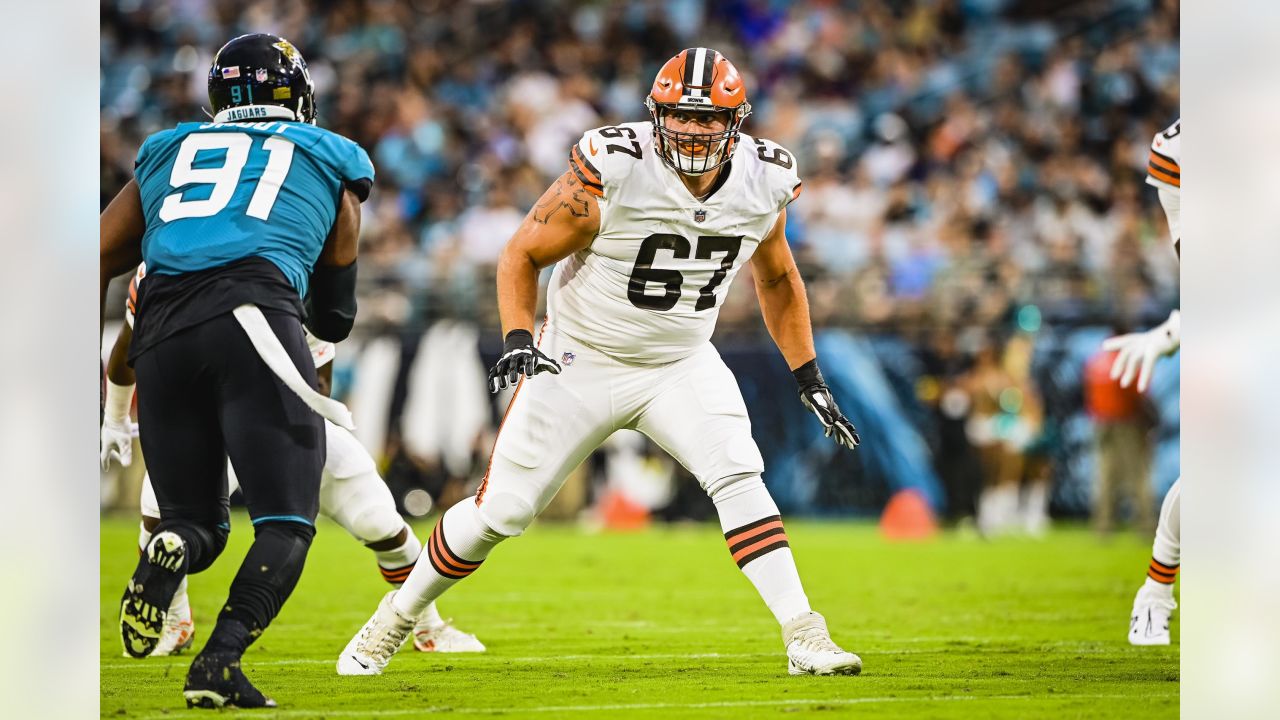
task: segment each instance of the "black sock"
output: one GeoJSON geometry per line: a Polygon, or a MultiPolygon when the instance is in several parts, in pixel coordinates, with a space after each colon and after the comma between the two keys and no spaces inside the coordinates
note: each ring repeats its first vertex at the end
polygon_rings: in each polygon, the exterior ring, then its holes
{"type": "Polygon", "coordinates": [[[301,575],[308,550],[315,533],[314,526],[293,522],[265,522],[255,526],[256,537],[231,585],[227,599],[204,651],[241,653],[262,634],[290,595],[301,575]]]}

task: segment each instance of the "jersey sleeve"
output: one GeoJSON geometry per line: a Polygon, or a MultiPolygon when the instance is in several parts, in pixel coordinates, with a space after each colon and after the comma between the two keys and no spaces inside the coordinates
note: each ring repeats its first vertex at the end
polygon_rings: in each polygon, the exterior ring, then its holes
{"type": "Polygon", "coordinates": [[[362,203],[367,199],[371,190],[375,174],[373,165],[366,151],[357,143],[350,141],[350,151],[341,169],[344,186],[355,194],[362,203]]]}
{"type": "Polygon", "coordinates": [[[782,145],[761,138],[743,137],[747,144],[745,150],[753,155],[763,168],[763,175],[766,180],[766,190],[779,212],[800,196],[802,189],[802,182],[799,175],[798,163],[794,155],[782,145]]]}
{"type": "Polygon", "coordinates": [[[375,175],[374,167],[366,151],[357,143],[345,137],[322,128],[306,125],[300,127],[303,137],[309,139],[308,148],[313,153],[336,173],[343,187],[353,192],[362,203],[369,197],[375,175]]]}
{"type": "Polygon", "coordinates": [[[570,149],[569,158],[569,168],[588,192],[598,197],[604,197],[605,191],[602,173],[599,168],[601,163],[600,150],[605,144],[603,139],[599,135],[600,127],[586,132],[579,141],[570,149]]]}
{"type": "Polygon", "coordinates": [[[644,153],[652,150],[652,124],[645,121],[597,128],[585,132],[578,142],[570,148],[568,162],[570,170],[587,191],[596,196],[606,199],[610,197],[611,189],[616,187],[644,157],[644,153]]]}
{"type": "Polygon", "coordinates": [[[1176,193],[1180,191],[1180,119],[1167,129],[1155,135],[1150,148],[1146,182],[1158,188],[1171,190],[1176,193]]]}

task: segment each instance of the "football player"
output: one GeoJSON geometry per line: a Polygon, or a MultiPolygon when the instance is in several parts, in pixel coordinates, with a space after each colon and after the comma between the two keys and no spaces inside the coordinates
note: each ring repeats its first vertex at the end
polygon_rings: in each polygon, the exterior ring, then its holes
{"type": "Polygon", "coordinates": [[[183,693],[189,707],[274,707],[240,668],[244,651],[264,632],[296,586],[315,532],[325,448],[324,417],[350,428],[347,408],[316,391],[317,379],[303,331],[304,297],[308,327],[320,339],[336,343],[347,336],[354,320],[359,207],[370,191],[375,172],[364,150],[354,142],[316,126],[313,87],[304,58],[290,42],[276,35],[254,34],[231,39],[216,55],[207,77],[212,121],[182,123],[149,136],[138,150],[134,175],[100,217],[100,293],[104,304],[110,280],[146,262],[149,278],[138,290],[129,359],[136,373],[141,434],[161,518],[123,593],[119,618],[124,647],[134,657],[150,654],[163,637],[168,611],[184,576],[207,569],[223,550],[229,532],[226,457],[235,464],[255,535],[208,640],[188,670],[183,693]]]}
{"type": "Polygon", "coordinates": [[[742,77],[731,62],[712,48],[685,49],[662,66],[646,101],[650,120],[589,130],[569,152],[569,168],[542,196],[503,251],[497,269],[498,302],[505,338],[504,353],[489,374],[491,391],[517,384],[477,494],[446,510],[427,542],[426,555],[399,591],[390,592],[338,658],[339,674],[380,674],[425,606],[476,569],[499,542],[520,535],[553,498],[570,472],[615,430],[640,430],[680,461],[697,479],[714,502],[731,555],[779,622],[791,674],[858,674],[862,660],[833,643],[823,617],[809,608],[778,509],[762,481],[763,466],[739,387],[709,340],[730,284],[749,261],[766,326],[794,374],[801,402],[818,417],[828,437],[850,449],[860,441],[852,423],[840,412],[818,368],[805,291],[785,238],[786,207],[802,190],[795,159],[784,147],[740,132],[751,109],[742,77]],[[554,263],[547,314],[536,342],[533,334],[539,270],[554,263]]]}
{"type": "MultiPolygon", "coordinates": [[[[326,455],[320,488],[320,513],[334,520],[356,539],[374,552],[382,578],[396,587],[408,576],[423,546],[397,512],[394,499],[376,469],[375,461],[350,431],[325,420],[326,455]]],[[[101,434],[101,458],[104,470],[112,456],[123,466],[131,465],[133,429],[128,417],[135,390],[135,376],[126,361],[134,323],[134,303],[138,285],[145,276],[145,265],[140,265],[129,287],[125,311],[125,325],[121,328],[107,365],[107,408],[101,434]]],[[[414,628],[414,646],[423,652],[482,652],[486,649],[475,636],[461,631],[442,619],[433,603],[426,608],[414,628]]],[[[166,615],[164,634],[150,656],[165,656],[182,652],[194,642],[194,627],[184,577],[166,615]]],[[[320,393],[329,394],[336,345],[304,332],[317,373],[320,393]]],[[[161,518],[149,474],[143,478],[139,549],[144,552],[161,518]]],[[[228,494],[234,493],[239,486],[234,470],[228,463],[228,494]]]]}
{"type": "MultiPolygon", "coordinates": [[[[1136,645],[1170,645],[1169,617],[1177,605],[1173,595],[1173,585],[1177,578],[1180,561],[1180,477],[1168,491],[1162,503],[1146,580],[1135,595],[1128,634],[1129,643],[1136,645]]],[[[1136,379],[1138,390],[1146,392],[1156,359],[1176,352],[1180,346],[1180,313],[1176,308],[1164,323],[1149,331],[1118,336],[1104,341],[1103,349],[1117,352],[1110,376],[1126,388],[1136,379]]],[[[1146,182],[1157,188],[1160,202],[1166,214],[1176,254],[1180,257],[1180,119],[1153,138],[1146,182]]]]}

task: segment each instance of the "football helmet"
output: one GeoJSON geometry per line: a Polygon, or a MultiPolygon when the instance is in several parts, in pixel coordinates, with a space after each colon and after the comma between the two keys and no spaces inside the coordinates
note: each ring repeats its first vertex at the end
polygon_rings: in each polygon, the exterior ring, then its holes
{"type": "Polygon", "coordinates": [[[645,101],[653,122],[660,155],[665,163],[677,171],[689,175],[700,175],[720,167],[731,158],[744,120],[751,112],[751,106],[746,97],[745,85],[735,66],[719,52],[710,48],[697,47],[685,49],[670,59],[662,66],[645,101]],[[665,127],[664,115],[676,111],[724,113],[729,117],[724,131],[700,133],[678,131],[665,127]]]}
{"type": "Polygon", "coordinates": [[[226,43],[216,54],[208,75],[208,92],[215,122],[229,122],[260,119],[279,119],[315,123],[314,87],[306,63],[301,54],[289,41],[276,35],[260,33],[239,36],[226,43]]]}

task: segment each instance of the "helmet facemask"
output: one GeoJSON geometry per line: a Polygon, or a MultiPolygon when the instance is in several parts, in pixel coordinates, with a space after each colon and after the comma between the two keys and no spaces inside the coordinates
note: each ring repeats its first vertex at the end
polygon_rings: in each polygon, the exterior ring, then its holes
{"type": "Polygon", "coordinates": [[[743,122],[750,111],[750,104],[745,102],[737,108],[726,108],[711,106],[686,107],[680,104],[659,104],[650,96],[645,101],[651,115],[660,155],[665,163],[677,172],[692,176],[701,175],[719,168],[730,160],[738,139],[743,122]],[[724,130],[703,133],[680,131],[666,127],[665,118],[667,114],[676,110],[688,112],[704,112],[727,113],[729,122],[724,130]]]}

